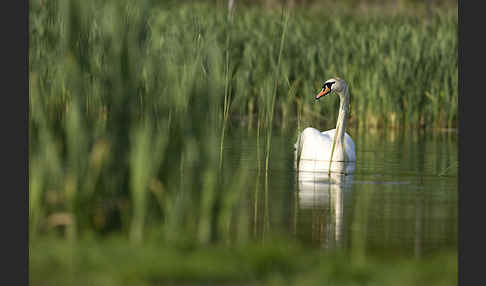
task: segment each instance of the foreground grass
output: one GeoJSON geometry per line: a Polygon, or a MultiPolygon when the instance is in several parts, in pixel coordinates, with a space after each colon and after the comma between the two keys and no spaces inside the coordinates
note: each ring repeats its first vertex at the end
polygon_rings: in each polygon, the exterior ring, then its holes
{"type": "Polygon", "coordinates": [[[203,247],[171,247],[152,242],[137,246],[119,238],[113,238],[100,241],[84,240],[74,244],[65,240],[57,239],[45,239],[32,242],[30,246],[30,285],[212,285],[324,285],[424,285],[457,285],[457,254],[452,252],[417,260],[413,258],[376,259],[368,258],[365,262],[357,263],[351,258],[338,253],[324,254],[316,250],[303,249],[295,244],[275,239],[272,243],[262,244],[250,244],[244,247],[223,247],[219,246],[203,247]]]}

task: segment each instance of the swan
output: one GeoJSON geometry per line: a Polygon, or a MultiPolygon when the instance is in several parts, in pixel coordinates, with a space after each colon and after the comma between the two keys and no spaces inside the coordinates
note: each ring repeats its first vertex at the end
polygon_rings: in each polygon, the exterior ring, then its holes
{"type": "Polygon", "coordinates": [[[346,129],[347,117],[349,113],[349,90],[346,81],[338,77],[334,77],[325,81],[320,92],[316,95],[315,99],[317,100],[331,93],[337,94],[340,98],[340,105],[338,118],[336,128],[322,132],[315,128],[309,127],[305,128],[300,135],[295,145],[295,160],[299,170],[324,171],[332,172],[349,173],[354,172],[356,158],[355,149],[355,145],[350,135],[345,132],[346,129]]]}

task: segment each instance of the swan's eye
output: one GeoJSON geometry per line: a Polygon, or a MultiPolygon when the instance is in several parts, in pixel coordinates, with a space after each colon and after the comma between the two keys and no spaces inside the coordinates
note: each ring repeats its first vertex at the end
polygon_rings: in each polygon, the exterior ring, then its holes
{"type": "Polygon", "coordinates": [[[331,88],[331,86],[336,82],[328,82],[324,84],[323,87],[324,88],[327,86],[330,90],[331,88]]]}

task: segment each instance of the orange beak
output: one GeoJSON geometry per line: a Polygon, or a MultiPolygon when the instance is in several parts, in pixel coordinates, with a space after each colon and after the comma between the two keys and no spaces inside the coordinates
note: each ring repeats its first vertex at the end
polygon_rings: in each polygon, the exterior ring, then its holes
{"type": "Polygon", "coordinates": [[[324,89],[320,91],[318,95],[316,95],[316,100],[323,96],[324,96],[331,92],[331,89],[326,85],[324,89]]]}

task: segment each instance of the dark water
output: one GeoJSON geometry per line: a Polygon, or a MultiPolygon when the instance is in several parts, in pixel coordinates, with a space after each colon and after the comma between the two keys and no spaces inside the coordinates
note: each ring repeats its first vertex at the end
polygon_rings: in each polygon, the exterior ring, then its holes
{"type": "Polygon", "coordinates": [[[396,131],[348,130],[356,145],[357,160],[354,174],[344,177],[339,184],[324,182],[320,179],[300,181],[294,166],[293,146],[297,134],[282,134],[273,135],[268,175],[265,175],[264,138],[248,132],[240,132],[231,136],[225,149],[227,167],[247,159],[251,170],[251,180],[248,184],[248,217],[253,237],[263,240],[271,234],[276,234],[300,241],[304,245],[326,250],[343,250],[368,255],[401,255],[419,257],[447,250],[457,250],[458,209],[457,144],[457,131],[426,131],[422,130],[396,131]]]}

